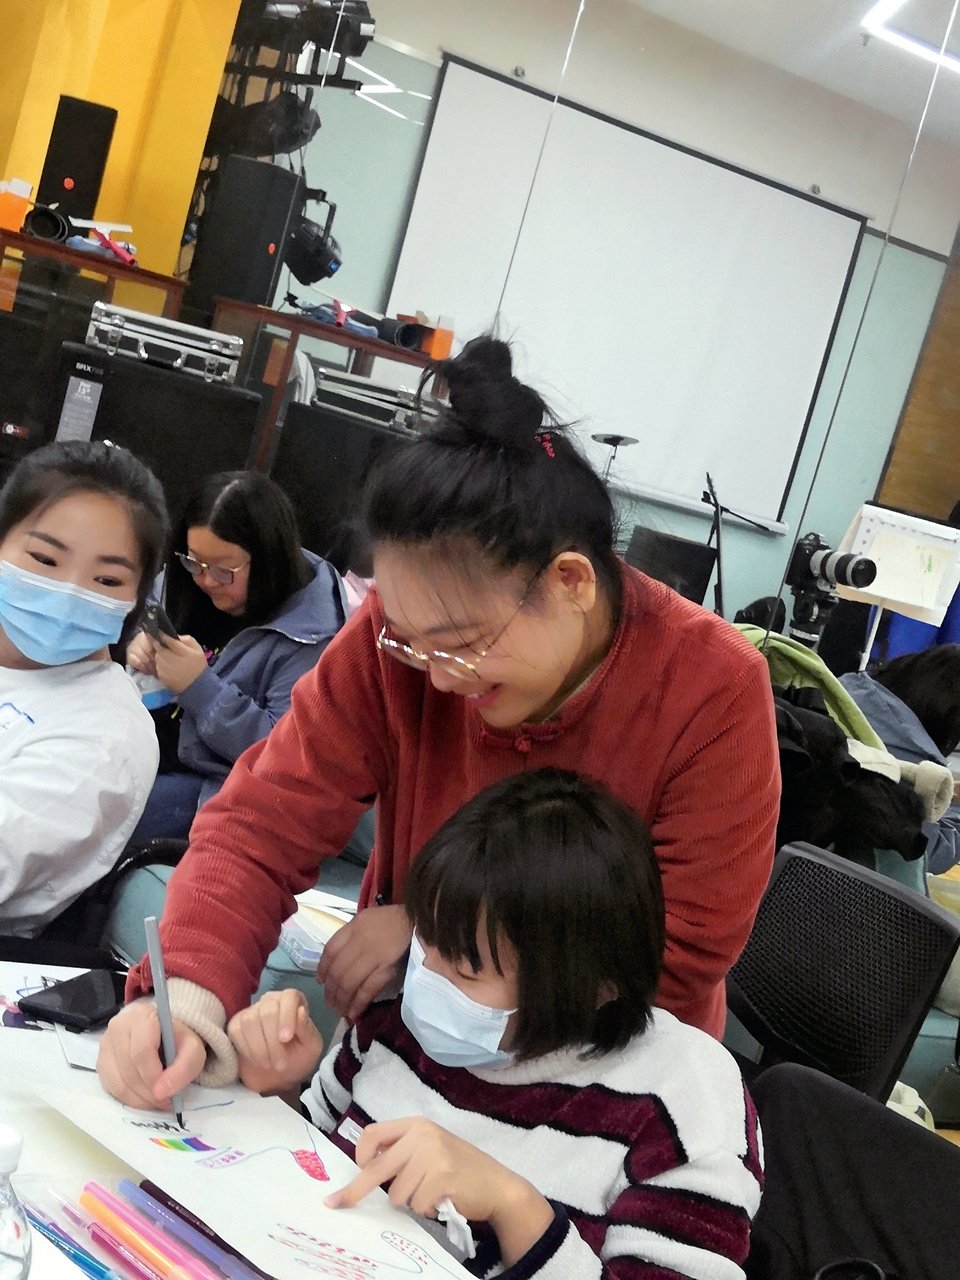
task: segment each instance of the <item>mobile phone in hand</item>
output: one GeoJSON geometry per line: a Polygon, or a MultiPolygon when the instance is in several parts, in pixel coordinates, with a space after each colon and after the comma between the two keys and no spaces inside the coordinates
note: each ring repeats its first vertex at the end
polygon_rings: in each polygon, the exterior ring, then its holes
{"type": "Polygon", "coordinates": [[[82,1031],[103,1025],[122,1008],[126,975],[103,969],[98,969],[52,985],[23,997],[18,1002],[22,1013],[40,1021],[58,1023],[76,1031],[82,1031]]]}
{"type": "Polygon", "coordinates": [[[159,604],[151,602],[145,606],[141,619],[141,626],[144,632],[149,635],[162,646],[164,645],[164,636],[178,638],[178,633],[163,609],[159,604]]]}

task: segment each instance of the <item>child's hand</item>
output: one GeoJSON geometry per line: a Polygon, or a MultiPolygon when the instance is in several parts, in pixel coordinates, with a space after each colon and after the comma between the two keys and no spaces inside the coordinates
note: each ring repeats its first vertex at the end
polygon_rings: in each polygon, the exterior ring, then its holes
{"type": "Polygon", "coordinates": [[[241,1082],[253,1091],[261,1093],[279,1093],[301,1084],[315,1071],[323,1049],[323,1039],[308,1014],[306,997],[296,988],[278,992],[268,992],[256,1003],[236,1014],[227,1025],[228,1034],[238,1053],[241,1082]]]}
{"type": "Polygon", "coordinates": [[[512,1265],[538,1241],[553,1220],[554,1212],[549,1203],[528,1181],[483,1152],[430,1121],[415,1117],[366,1126],[356,1146],[355,1159],[362,1172],[344,1188],[326,1199],[331,1208],[352,1207],[377,1185],[389,1182],[389,1199],[398,1206],[408,1206],[421,1216],[436,1217],[438,1202],[448,1197],[459,1212],[469,1220],[490,1222],[497,1234],[505,1267],[512,1265]]]}

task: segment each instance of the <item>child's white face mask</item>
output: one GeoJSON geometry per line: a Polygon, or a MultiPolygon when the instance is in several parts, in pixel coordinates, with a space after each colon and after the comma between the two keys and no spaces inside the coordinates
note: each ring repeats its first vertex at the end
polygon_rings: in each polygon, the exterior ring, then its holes
{"type": "Polygon", "coordinates": [[[414,932],[404,982],[401,1012],[402,1020],[428,1056],[441,1065],[455,1067],[505,1066],[515,1060],[515,1054],[501,1049],[500,1045],[511,1015],[517,1011],[492,1008],[472,1000],[445,977],[424,967],[425,951],[414,932]]]}

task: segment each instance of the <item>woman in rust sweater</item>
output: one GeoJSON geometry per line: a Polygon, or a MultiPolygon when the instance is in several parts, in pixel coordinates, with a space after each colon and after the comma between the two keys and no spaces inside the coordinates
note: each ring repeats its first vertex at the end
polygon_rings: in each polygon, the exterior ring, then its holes
{"type": "MultiPolygon", "coordinates": [[[[369,483],[364,510],[374,552],[376,589],[294,690],[292,708],[265,740],[246,751],[192,828],[190,849],[171,880],[161,930],[178,1042],[177,1060],[164,1071],[158,1058],[159,1028],[151,1002],[135,1002],[113,1021],[105,1039],[99,1071],[107,1089],[133,1104],[159,1105],[199,1073],[207,1084],[232,1079],[237,1068],[224,1023],[248,1002],[296,894],[315,883],[320,861],[342,849],[363,810],[377,801],[377,844],[363,884],[360,915],[326,947],[319,973],[329,1003],[353,1019],[393,980],[409,946],[410,928],[401,905],[406,872],[421,846],[468,798],[508,774],[549,766],[577,770],[602,782],[649,826],[662,870],[668,937],[657,1004],[718,1037],[724,1028],[724,976],[743,947],[770,870],[779,797],[778,762],[769,678],[763,657],[725,622],[623,564],[614,553],[615,517],[608,491],[534,391],[514,378],[507,344],[481,337],[439,368],[449,387],[450,408],[440,426],[393,451],[369,483]]],[[[129,997],[150,991],[149,967],[143,962],[130,973],[129,997]]]]}

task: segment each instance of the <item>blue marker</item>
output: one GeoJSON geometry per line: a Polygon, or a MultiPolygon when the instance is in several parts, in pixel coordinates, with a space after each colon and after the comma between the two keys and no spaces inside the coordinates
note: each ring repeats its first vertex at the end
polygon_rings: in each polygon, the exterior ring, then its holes
{"type": "Polygon", "coordinates": [[[54,1223],[45,1221],[30,1209],[24,1206],[25,1213],[33,1228],[67,1257],[92,1280],[123,1280],[117,1273],[94,1257],[69,1237],[54,1223]]]}
{"type": "Polygon", "coordinates": [[[216,1267],[230,1280],[258,1280],[257,1273],[188,1224],[178,1215],[131,1181],[124,1178],[119,1184],[119,1193],[132,1205],[152,1221],[216,1267]]]}

